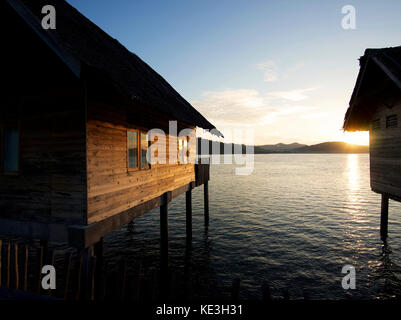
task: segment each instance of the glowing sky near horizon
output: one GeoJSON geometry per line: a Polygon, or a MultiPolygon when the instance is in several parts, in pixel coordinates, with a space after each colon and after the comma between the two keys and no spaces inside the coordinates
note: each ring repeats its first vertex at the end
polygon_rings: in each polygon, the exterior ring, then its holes
{"type": "Polygon", "coordinates": [[[368,144],[368,133],[342,133],[342,123],[359,69],[358,59],[366,48],[377,48],[401,45],[401,1],[392,0],[376,1],[363,0],[353,1],[285,1],[243,1],[237,0],[157,1],[93,0],[89,1],[67,0],[76,8],[113,37],[139,56],[166,79],[178,92],[224,133],[234,129],[253,129],[255,133],[255,144],[289,143],[294,142],[310,144],[326,141],[343,141],[359,144],[368,144]],[[350,3],[356,8],[356,30],[344,30],[341,26],[341,7],[350,3]]]}

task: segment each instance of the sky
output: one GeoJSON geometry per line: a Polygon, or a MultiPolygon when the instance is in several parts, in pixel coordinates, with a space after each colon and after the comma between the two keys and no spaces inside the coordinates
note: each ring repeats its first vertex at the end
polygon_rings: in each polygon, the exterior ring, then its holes
{"type": "Polygon", "coordinates": [[[75,8],[141,58],[160,74],[189,102],[230,139],[236,142],[247,142],[246,138],[253,135],[255,144],[298,143],[312,144],[327,141],[344,141],[361,144],[368,144],[368,133],[344,134],[341,128],[344,116],[359,70],[359,58],[366,48],[381,48],[401,45],[401,0],[368,1],[304,0],[293,1],[221,0],[217,1],[201,0],[182,1],[116,0],[67,0],[75,8]],[[355,29],[343,29],[341,23],[345,15],[341,11],[344,5],[352,5],[355,9],[355,29]],[[243,132],[243,140],[232,138],[238,130],[243,132]]]}

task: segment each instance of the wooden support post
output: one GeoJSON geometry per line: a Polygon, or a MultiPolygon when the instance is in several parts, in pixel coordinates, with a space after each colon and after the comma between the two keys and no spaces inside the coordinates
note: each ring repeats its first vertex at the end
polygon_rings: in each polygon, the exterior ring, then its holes
{"type": "Polygon", "coordinates": [[[167,297],[168,293],[168,199],[168,193],[165,193],[162,198],[162,203],[160,207],[160,253],[161,257],[160,270],[160,291],[162,297],[167,297]]]}
{"type": "Polygon", "coordinates": [[[102,301],[105,299],[106,295],[107,275],[107,271],[108,269],[106,263],[103,268],[103,272],[100,275],[98,281],[97,293],[96,300],[98,300],[102,301]]]}
{"type": "MultiPolygon", "coordinates": [[[[56,251],[53,249],[49,250],[48,251],[47,260],[45,260],[45,264],[48,265],[55,266],[55,257],[56,251]]],[[[47,293],[50,297],[53,294],[52,289],[48,289],[47,293]]]]}
{"type": "Polygon", "coordinates": [[[86,300],[90,300],[90,259],[92,255],[91,253],[91,249],[89,246],[87,249],[86,247],[82,253],[82,275],[81,273],[82,279],[82,288],[81,297],[86,300]]]}
{"type": "Polygon", "coordinates": [[[27,244],[25,244],[24,252],[25,250],[24,259],[24,276],[23,289],[24,291],[28,291],[28,269],[29,249],[27,244]]]}
{"type": "Polygon", "coordinates": [[[160,207],[160,233],[161,265],[161,269],[162,271],[166,271],[168,267],[168,204],[167,197],[165,194],[163,197],[164,199],[162,204],[160,207]]]}
{"type": "Polygon", "coordinates": [[[78,300],[81,298],[81,281],[82,271],[83,259],[83,255],[81,254],[80,256],[78,269],[77,276],[77,285],[76,290],[75,299],[78,300]]]}
{"type": "Polygon", "coordinates": [[[40,244],[41,248],[43,248],[42,265],[43,266],[47,260],[48,252],[49,242],[46,240],[40,240],[40,244]]]}
{"type": "Polygon", "coordinates": [[[37,276],[38,276],[37,281],[37,293],[40,293],[41,289],[42,270],[43,264],[44,254],[44,250],[43,246],[41,246],[38,253],[39,259],[38,263],[38,267],[37,276]]]}
{"type": "Polygon", "coordinates": [[[389,199],[387,195],[382,194],[381,205],[381,217],[380,232],[382,240],[384,240],[387,238],[388,230],[388,217],[389,199]]]}
{"type": "Polygon", "coordinates": [[[15,289],[19,289],[19,275],[18,258],[18,245],[16,242],[14,245],[14,273],[15,277],[14,278],[14,282],[15,286],[14,287],[15,289]]]}
{"type": "Polygon", "coordinates": [[[53,249],[49,252],[48,257],[47,264],[54,266],[55,262],[55,257],[56,251],[53,249]]]}
{"type": "Polygon", "coordinates": [[[99,299],[102,295],[103,296],[102,292],[104,289],[104,281],[102,281],[102,272],[104,260],[104,241],[103,236],[98,242],[94,244],[93,249],[94,256],[96,257],[96,265],[94,277],[95,285],[96,283],[95,290],[95,299],[99,299]]]}
{"type": "Polygon", "coordinates": [[[95,255],[97,259],[97,263],[99,263],[101,259],[102,260],[103,260],[104,254],[104,241],[103,236],[98,242],[94,244],[93,248],[94,252],[94,257],[95,255]]]}
{"type": "Polygon", "coordinates": [[[11,255],[10,257],[11,249],[11,245],[12,244],[8,243],[6,248],[7,252],[6,251],[7,266],[6,283],[6,288],[10,288],[10,280],[11,262],[11,255]]]}
{"type": "Polygon", "coordinates": [[[42,268],[46,263],[48,255],[49,240],[40,240],[39,266],[38,275],[38,282],[37,293],[40,293],[42,288],[41,282],[42,278],[42,268]]]}
{"type": "Polygon", "coordinates": [[[188,190],[190,191],[186,191],[186,237],[187,243],[190,243],[192,239],[192,190],[188,190]]]}
{"type": "Polygon", "coordinates": [[[205,181],[204,186],[204,223],[207,227],[209,224],[209,196],[208,185],[208,181],[205,181]]]}
{"type": "Polygon", "coordinates": [[[91,301],[95,300],[95,285],[96,287],[95,279],[97,259],[96,256],[91,256],[90,259],[90,277],[89,281],[90,283],[89,289],[90,287],[90,299],[91,301]]]}

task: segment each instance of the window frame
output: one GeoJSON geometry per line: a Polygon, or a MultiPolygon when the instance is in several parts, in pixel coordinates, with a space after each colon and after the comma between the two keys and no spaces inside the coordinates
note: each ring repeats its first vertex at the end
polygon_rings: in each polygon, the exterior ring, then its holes
{"type": "MultiPolygon", "coordinates": [[[[126,160],[127,167],[127,171],[129,172],[133,172],[141,170],[149,170],[151,167],[150,161],[146,166],[142,166],[142,150],[141,135],[144,134],[147,136],[148,132],[143,130],[137,129],[131,128],[133,129],[127,129],[126,132],[127,152],[126,150],[127,158],[127,162],[126,160]],[[128,133],[131,132],[136,132],[137,134],[137,152],[138,166],[134,168],[130,168],[129,165],[129,158],[128,137],[128,133]]],[[[147,138],[147,142],[148,146],[147,150],[149,150],[150,144],[147,138]]]]}
{"type": "Polygon", "coordinates": [[[150,146],[150,142],[148,138],[148,132],[141,130],[139,130],[139,146],[138,151],[139,149],[140,160],[139,162],[140,166],[140,170],[146,170],[150,169],[150,165],[151,165],[150,161],[148,161],[147,165],[143,166],[142,163],[142,135],[143,133],[146,137],[147,149],[146,149],[148,153],[148,151],[150,146]]]}
{"type": "Polygon", "coordinates": [[[127,158],[126,165],[127,163],[127,170],[130,171],[136,171],[140,170],[140,166],[139,151],[138,153],[139,147],[139,130],[137,129],[128,129],[126,132],[126,138],[127,146],[126,150],[127,158]],[[129,153],[128,138],[129,132],[136,132],[137,134],[137,162],[138,166],[134,168],[129,167],[129,153]]]}
{"type": "Polygon", "coordinates": [[[190,138],[189,136],[185,136],[183,137],[177,137],[177,142],[178,148],[177,153],[178,151],[177,158],[177,164],[181,165],[185,165],[189,163],[190,148],[189,147],[190,138]],[[185,147],[185,141],[186,143],[186,150],[185,154],[181,155],[186,159],[186,163],[185,161],[181,161],[184,159],[180,159],[180,148],[181,146],[183,150],[185,147]]]}
{"type": "Polygon", "coordinates": [[[393,114],[389,115],[386,115],[386,129],[389,129],[398,128],[398,114],[393,114]]]}

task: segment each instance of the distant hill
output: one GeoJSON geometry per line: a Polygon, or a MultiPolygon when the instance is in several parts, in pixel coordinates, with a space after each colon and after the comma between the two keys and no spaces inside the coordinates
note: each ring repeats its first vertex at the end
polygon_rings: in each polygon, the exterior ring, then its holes
{"type": "Polygon", "coordinates": [[[293,149],[294,153],[369,153],[369,147],[365,146],[349,144],[344,142],[325,142],[323,143],[313,145],[301,147],[294,150],[293,149]]]}
{"type": "Polygon", "coordinates": [[[287,153],[299,148],[303,147],[307,147],[307,145],[297,143],[293,143],[289,144],[278,143],[278,144],[271,145],[267,145],[255,146],[255,153],[287,153]]]}
{"type": "MultiPolygon", "coordinates": [[[[369,146],[363,146],[350,144],[343,142],[325,142],[313,145],[308,145],[296,143],[286,144],[281,143],[272,145],[264,145],[254,146],[254,153],[257,154],[286,153],[369,153],[369,146]]],[[[233,144],[225,144],[217,142],[213,142],[209,141],[209,154],[211,154],[212,146],[213,146],[215,150],[219,150],[221,155],[224,153],[224,149],[230,150],[234,150],[233,144]]],[[[242,153],[245,153],[245,145],[237,145],[237,153],[240,149],[242,153]]],[[[197,146],[198,154],[200,154],[199,150],[201,150],[201,140],[199,137],[197,146]]],[[[202,152],[202,154],[206,154],[206,152],[202,152]]]]}

